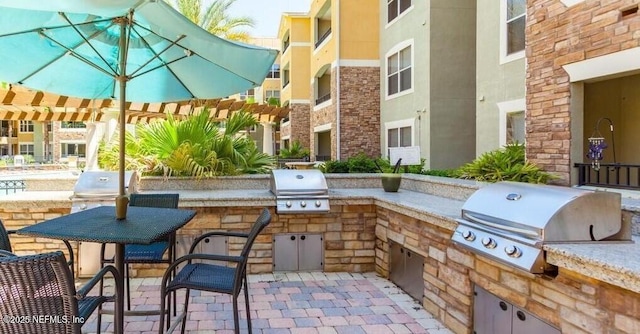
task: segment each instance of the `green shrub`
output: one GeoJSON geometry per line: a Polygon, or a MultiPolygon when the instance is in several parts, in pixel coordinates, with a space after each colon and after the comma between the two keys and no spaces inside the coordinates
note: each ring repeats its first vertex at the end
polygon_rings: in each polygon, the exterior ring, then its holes
{"type": "Polygon", "coordinates": [[[309,149],[303,147],[303,145],[297,140],[292,143],[290,148],[284,148],[280,150],[280,154],[279,154],[281,158],[293,158],[297,159],[302,158],[309,157],[310,153],[309,149]]]}
{"type": "Polygon", "coordinates": [[[532,183],[546,183],[550,180],[556,177],[544,171],[532,163],[525,161],[525,148],[524,144],[514,143],[507,145],[503,148],[484,153],[473,161],[459,168],[456,173],[458,173],[460,178],[489,182],[508,181],[512,181],[532,183]]]}
{"type": "Polygon", "coordinates": [[[349,171],[349,167],[347,162],[345,161],[329,160],[331,161],[326,161],[321,165],[320,166],[320,170],[324,173],[348,173],[349,171]]]}
{"type": "Polygon", "coordinates": [[[369,157],[363,153],[360,153],[355,156],[348,158],[347,161],[348,169],[350,173],[375,173],[379,172],[373,159],[369,157]]]}
{"type": "Polygon", "coordinates": [[[427,175],[456,178],[459,176],[457,170],[455,169],[446,169],[444,170],[426,170],[421,172],[420,174],[427,175]]]}

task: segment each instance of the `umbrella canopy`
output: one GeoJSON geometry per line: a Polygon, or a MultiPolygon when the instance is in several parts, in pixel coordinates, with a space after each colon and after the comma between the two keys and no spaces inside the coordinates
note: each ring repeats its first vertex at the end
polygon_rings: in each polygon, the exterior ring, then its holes
{"type": "MultiPolygon", "coordinates": [[[[142,0],[0,0],[0,81],[19,84],[34,89],[75,97],[91,99],[116,99],[120,101],[120,142],[124,145],[125,102],[167,102],[194,99],[210,99],[228,96],[261,85],[277,56],[277,51],[221,39],[200,28],[163,1],[142,0]]],[[[120,194],[124,196],[124,149],[120,149],[120,194]]]]}

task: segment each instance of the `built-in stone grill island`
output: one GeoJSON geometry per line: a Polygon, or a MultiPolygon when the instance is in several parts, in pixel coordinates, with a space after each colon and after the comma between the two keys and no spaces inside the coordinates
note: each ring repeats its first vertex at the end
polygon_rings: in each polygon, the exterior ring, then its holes
{"type": "MultiPolygon", "coordinates": [[[[311,247],[322,247],[322,271],[376,272],[383,277],[394,277],[389,268],[398,268],[398,263],[390,263],[392,247],[400,247],[421,259],[423,267],[421,271],[422,296],[417,296],[423,307],[455,333],[473,333],[475,289],[481,289],[564,333],[640,333],[640,239],[637,219],[640,215],[640,201],[622,196],[622,221],[634,231],[633,242],[619,243],[565,243],[544,245],[547,263],[559,267],[555,276],[533,274],[510,267],[464,249],[451,241],[464,201],[483,184],[467,181],[416,175],[404,175],[400,192],[385,193],[380,186],[379,175],[349,174],[328,174],[326,178],[329,190],[330,212],[324,213],[276,215],[275,210],[275,196],[269,190],[269,175],[256,175],[202,180],[142,178],[137,189],[142,192],[180,192],[180,206],[197,210],[197,217],[178,232],[184,242],[206,229],[247,230],[263,207],[270,207],[274,216],[273,222],[255,244],[249,268],[251,273],[272,272],[274,264],[274,238],[283,235],[313,234],[321,236],[322,241],[311,247]]],[[[33,191],[3,198],[0,216],[9,229],[22,227],[39,221],[68,213],[71,206],[69,190],[33,191]]],[[[57,241],[11,236],[15,250],[20,253],[39,252],[65,248],[57,241]]],[[[163,268],[141,266],[136,269],[138,275],[159,276],[163,268]]],[[[227,246],[229,254],[239,250],[239,241],[230,239],[227,246]]],[[[39,190],[43,185],[33,185],[39,190]]]]}

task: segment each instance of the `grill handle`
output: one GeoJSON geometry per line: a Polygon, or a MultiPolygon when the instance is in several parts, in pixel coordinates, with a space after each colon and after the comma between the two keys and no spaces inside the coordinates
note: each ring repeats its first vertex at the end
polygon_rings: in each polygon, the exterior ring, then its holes
{"type": "Polygon", "coordinates": [[[537,232],[521,228],[514,227],[506,225],[498,224],[476,217],[469,213],[465,213],[465,218],[475,223],[481,224],[498,230],[502,230],[507,231],[518,234],[528,236],[535,238],[539,237],[539,234],[537,232]]]}
{"type": "Polygon", "coordinates": [[[321,195],[325,195],[326,193],[327,192],[311,191],[281,191],[277,192],[278,197],[279,196],[302,196],[321,195]]]}

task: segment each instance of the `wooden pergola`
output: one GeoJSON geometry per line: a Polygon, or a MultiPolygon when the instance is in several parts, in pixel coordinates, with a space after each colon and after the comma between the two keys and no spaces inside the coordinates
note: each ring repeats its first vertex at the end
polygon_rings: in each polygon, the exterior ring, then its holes
{"type": "MultiPolygon", "coordinates": [[[[78,122],[99,121],[105,118],[105,114],[117,112],[118,100],[104,99],[97,100],[76,98],[37,91],[33,91],[20,87],[13,87],[8,90],[0,88],[0,120],[62,121],[74,121],[78,122]]],[[[228,99],[210,99],[206,100],[195,100],[167,103],[140,103],[130,102],[126,104],[127,123],[148,122],[153,119],[160,118],[166,118],[169,113],[180,119],[192,113],[198,113],[208,108],[211,118],[218,120],[225,120],[235,112],[243,109],[252,113],[261,122],[277,122],[289,114],[289,109],[270,105],[253,103],[249,104],[242,100],[228,99]]]]}

